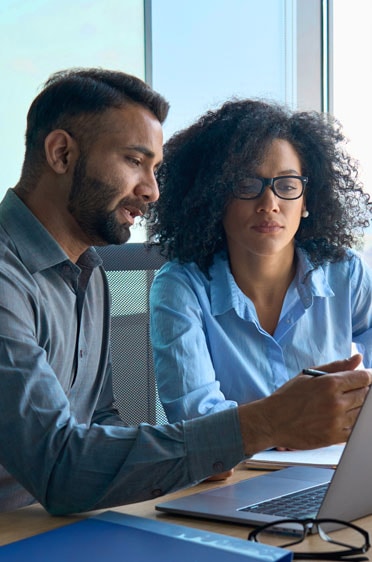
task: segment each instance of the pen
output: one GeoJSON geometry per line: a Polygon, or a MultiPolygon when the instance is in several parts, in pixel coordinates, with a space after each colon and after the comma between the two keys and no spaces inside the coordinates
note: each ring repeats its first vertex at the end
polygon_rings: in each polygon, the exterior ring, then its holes
{"type": "Polygon", "coordinates": [[[310,375],[315,377],[320,376],[330,373],[326,373],[328,372],[312,369],[303,369],[302,372],[304,374],[310,375]]]}

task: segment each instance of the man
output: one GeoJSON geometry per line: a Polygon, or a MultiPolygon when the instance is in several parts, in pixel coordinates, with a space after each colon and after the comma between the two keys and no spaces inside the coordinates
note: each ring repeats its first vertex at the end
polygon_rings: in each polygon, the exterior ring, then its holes
{"type": "Polygon", "coordinates": [[[323,367],[327,371],[347,371],[321,377],[299,376],[268,398],[209,416],[172,425],[125,427],[113,405],[109,348],[109,297],[106,279],[93,245],[120,244],[128,240],[130,226],[159,195],[155,175],[162,158],[162,124],[168,112],[168,103],[140,80],[122,73],[97,69],[77,69],[54,74],[31,105],[28,116],[25,159],[19,184],[8,191],[0,207],[0,447],[0,507],[4,512],[38,500],[50,513],[59,514],[89,510],[149,499],[230,469],[245,457],[267,447],[313,448],[347,440],[372,378],[367,370],[353,371],[361,360],[360,356],[323,367]]]}

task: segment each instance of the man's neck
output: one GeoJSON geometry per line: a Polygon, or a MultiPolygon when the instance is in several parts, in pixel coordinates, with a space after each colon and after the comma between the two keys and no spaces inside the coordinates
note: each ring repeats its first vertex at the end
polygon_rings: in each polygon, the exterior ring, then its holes
{"type": "MultiPolygon", "coordinates": [[[[78,225],[67,209],[67,201],[61,198],[51,196],[51,186],[47,188],[40,183],[33,189],[25,189],[20,182],[14,189],[17,195],[30,210],[56,241],[67,255],[72,262],[76,263],[82,253],[84,253],[89,246],[89,242],[84,240],[84,237],[78,225]]],[[[56,190],[59,187],[54,186],[56,190]]]]}

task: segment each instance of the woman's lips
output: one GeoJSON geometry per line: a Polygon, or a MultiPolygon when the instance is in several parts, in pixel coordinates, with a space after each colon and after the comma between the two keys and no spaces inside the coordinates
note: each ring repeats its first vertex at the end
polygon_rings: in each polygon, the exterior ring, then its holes
{"type": "Polygon", "coordinates": [[[283,227],[277,223],[269,222],[271,223],[261,223],[252,227],[253,230],[259,233],[275,233],[280,231],[283,227]]]}

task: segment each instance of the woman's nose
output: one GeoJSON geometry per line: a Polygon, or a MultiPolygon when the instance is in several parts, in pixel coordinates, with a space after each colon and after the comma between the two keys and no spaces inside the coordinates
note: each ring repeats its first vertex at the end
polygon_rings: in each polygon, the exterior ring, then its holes
{"type": "Polygon", "coordinates": [[[273,191],[271,186],[267,185],[261,197],[257,201],[257,210],[260,211],[270,212],[279,210],[279,200],[273,191]]]}

